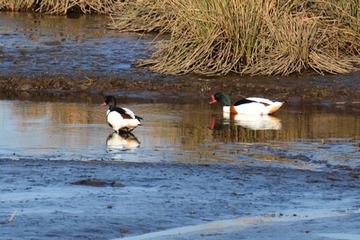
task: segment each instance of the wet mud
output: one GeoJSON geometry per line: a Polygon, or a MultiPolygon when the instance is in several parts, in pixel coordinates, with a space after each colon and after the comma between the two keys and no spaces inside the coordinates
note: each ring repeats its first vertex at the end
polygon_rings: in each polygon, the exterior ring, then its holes
{"type": "Polygon", "coordinates": [[[349,171],[341,171],[335,168],[325,172],[315,172],[308,170],[293,169],[273,167],[220,164],[152,163],[129,163],[21,160],[23,161],[1,160],[2,191],[0,204],[7,209],[2,208],[1,231],[5,239],[113,239],[117,238],[142,239],[224,239],[287,239],[290,235],[292,239],[330,239],[321,235],[337,234],[342,239],[346,234],[358,237],[359,205],[353,205],[349,210],[347,202],[359,200],[353,194],[359,183],[359,179],[350,177],[349,171]],[[98,180],[83,180],[90,176],[98,180]],[[112,183],[121,183],[121,186],[113,186],[112,183]],[[219,220],[227,220],[232,222],[219,222],[219,220]],[[328,209],[330,200],[332,209],[328,209]]]}
{"type": "MultiPolygon", "coordinates": [[[[138,98],[149,98],[149,101],[162,99],[166,101],[170,99],[187,102],[196,100],[201,101],[220,90],[225,91],[235,97],[239,98],[243,96],[264,96],[273,99],[284,101],[290,104],[343,104],[356,106],[360,104],[360,73],[353,73],[346,76],[334,76],[330,75],[309,77],[303,76],[279,77],[274,80],[272,76],[267,79],[261,79],[261,77],[221,77],[205,79],[198,76],[168,76],[165,81],[162,78],[149,80],[138,79],[132,80],[117,77],[105,78],[92,77],[92,73],[88,73],[88,77],[84,79],[56,78],[28,78],[24,77],[20,78],[0,78],[0,84],[1,94],[3,98],[19,99],[33,99],[42,96],[43,100],[65,96],[72,96],[80,94],[90,97],[95,95],[103,95],[111,92],[123,96],[129,97],[134,96],[138,98]]],[[[72,99],[76,102],[76,96],[72,99]]]]}

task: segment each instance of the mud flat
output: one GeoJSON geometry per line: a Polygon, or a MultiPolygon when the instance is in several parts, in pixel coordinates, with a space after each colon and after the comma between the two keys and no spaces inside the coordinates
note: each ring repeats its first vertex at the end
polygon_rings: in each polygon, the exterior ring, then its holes
{"type": "Polygon", "coordinates": [[[334,236],[343,239],[354,239],[360,236],[359,227],[359,198],[356,193],[360,177],[353,177],[360,171],[341,171],[335,168],[328,171],[313,171],[273,167],[227,165],[223,164],[201,164],[131,163],[62,161],[26,160],[17,161],[1,159],[1,231],[4,239],[108,239],[126,237],[130,239],[222,239],[281,239],[285,238],[330,239],[334,236]],[[86,180],[103,184],[87,184],[86,180]]]}

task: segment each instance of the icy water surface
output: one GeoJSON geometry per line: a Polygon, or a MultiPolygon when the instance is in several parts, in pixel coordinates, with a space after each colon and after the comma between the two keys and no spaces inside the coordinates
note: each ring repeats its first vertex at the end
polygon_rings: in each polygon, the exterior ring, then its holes
{"type": "Polygon", "coordinates": [[[360,133],[360,120],[356,113],[352,113],[344,109],[333,109],[322,107],[293,108],[284,106],[276,116],[253,117],[236,115],[234,119],[229,119],[220,112],[220,107],[210,106],[206,103],[197,105],[185,104],[143,104],[129,103],[125,105],[144,118],[143,124],[126,136],[114,134],[105,121],[106,109],[92,103],[31,102],[13,101],[0,101],[1,136],[0,153],[3,158],[18,159],[34,158],[38,159],[88,161],[92,160],[142,162],[176,162],[221,163],[254,164],[278,164],[290,167],[303,168],[320,168],[330,165],[358,166],[360,157],[359,145],[360,133]]]}

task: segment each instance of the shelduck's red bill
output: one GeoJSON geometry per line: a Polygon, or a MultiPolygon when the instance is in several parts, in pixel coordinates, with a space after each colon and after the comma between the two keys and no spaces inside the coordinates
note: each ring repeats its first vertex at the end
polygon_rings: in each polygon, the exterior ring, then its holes
{"type": "Polygon", "coordinates": [[[211,102],[210,100],[209,104],[213,104],[217,102],[217,101],[214,96],[213,94],[211,97],[211,102]]]}
{"type": "Polygon", "coordinates": [[[107,105],[106,102],[104,102],[99,106],[105,107],[107,105]]]}

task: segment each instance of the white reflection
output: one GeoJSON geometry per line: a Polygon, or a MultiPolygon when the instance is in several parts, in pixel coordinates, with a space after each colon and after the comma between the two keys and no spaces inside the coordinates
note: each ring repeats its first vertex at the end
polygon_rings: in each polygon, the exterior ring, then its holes
{"type": "Polygon", "coordinates": [[[253,130],[280,130],[282,126],[280,119],[276,117],[269,115],[260,115],[236,114],[228,114],[224,113],[223,118],[234,122],[234,124],[239,126],[253,130]]]}
{"type": "Polygon", "coordinates": [[[109,151],[124,150],[122,151],[132,150],[137,148],[140,146],[140,142],[139,141],[135,136],[135,135],[129,132],[130,133],[122,133],[118,134],[114,132],[115,133],[110,134],[107,139],[106,141],[106,145],[107,145],[109,151]]]}
{"type": "Polygon", "coordinates": [[[237,114],[223,113],[223,119],[221,123],[220,123],[216,121],[216,117],[214,116],[212,120],[212,124],[211,128],[214,129],[222,129],[227,128],[231,125],[240,126],[247,129],[254,130],[280,130],[282,127],[281,121],[279,118],[269,115],[255,115],[241,114],[237,114]]]}

